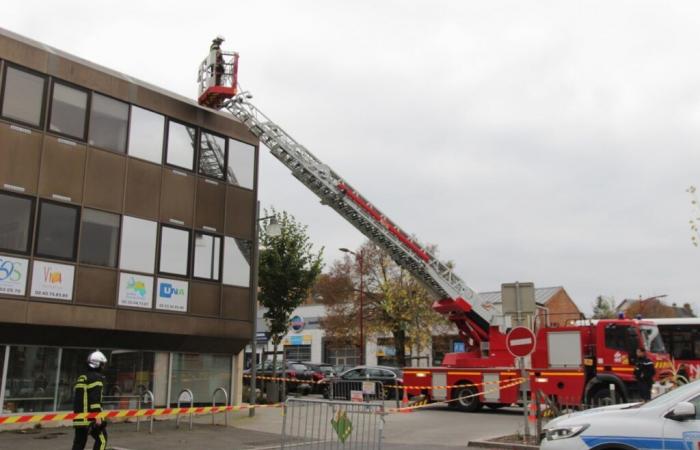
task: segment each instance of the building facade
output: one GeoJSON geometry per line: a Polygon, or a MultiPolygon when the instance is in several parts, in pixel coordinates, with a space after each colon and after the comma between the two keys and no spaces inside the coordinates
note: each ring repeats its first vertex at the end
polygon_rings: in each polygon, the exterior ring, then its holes
{"type": "Polygon", "coordinates": [[[72,386],[89,352],[99,347],[108,357],[106,403],[118,407],[133,405],[136,394],[152,390],[156,406],[175,403],[182,388],[192,389],[195,403],[210,403],[214,389],[222,386],[236,399],[241,397],[242,350],[252,336],[251,260],[256,212],[258,140],[229,115],[199,107],[196,102],[0,29],[0,374],[0,412],[70,410],[72,386]]]}

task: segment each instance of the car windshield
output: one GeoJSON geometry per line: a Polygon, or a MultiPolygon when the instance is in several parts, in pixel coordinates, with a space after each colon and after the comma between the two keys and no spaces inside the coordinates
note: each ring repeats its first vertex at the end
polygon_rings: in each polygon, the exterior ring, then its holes
{"type": "Polygon", "coordinates": [[[646,349],[653,353],[666,353],[666,350],[658,329],[655,325],[643,325],[641,329],[646,349]]]}
{"type": "Polygon", "coordinates": [[[689,395],[697,394],[700,390],[700,380],[693,382],[685,385],[661,395],[650,401],[641,405],[640,408],[670,407],[681,401],[689,395]]]}

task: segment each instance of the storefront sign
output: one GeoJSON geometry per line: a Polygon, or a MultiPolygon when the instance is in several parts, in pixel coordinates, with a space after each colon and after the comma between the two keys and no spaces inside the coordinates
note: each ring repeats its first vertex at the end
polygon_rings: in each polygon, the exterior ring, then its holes
{"type": "Polygon", "coordinates": [[[153,295],[153,277],[125,273],[121,273],[119,287],[118,305],[123,306],[143,308],[151,308],[153,295]]]}
{"type": "Polygon", "coordinates": [[[290,325],[293,331],[298,332],[296,333],[300,332],[304,329],[305,323],[304,318],[298,315],[296,315],[290,319],[290,325]]]}
{"type": "Polygon", "coordinates": [[[156,309],[184,312],[187,312],[188,288],[188,282],[179,280],[158,278],[157,283],[157,290],[156,309]]]}
{"type": "Polygon", "coordinates": [[[34,260],[33,268],[31,292],[32,297],[37,297],[68,301],[72,300],[72,296],[74,277],[74,266],[34,260]]]}
{"type": "Polygon", "coordinates": [[[18,295],[25,296],[28,267],[28,260],[0,255],[0,294],[18,295]]]}

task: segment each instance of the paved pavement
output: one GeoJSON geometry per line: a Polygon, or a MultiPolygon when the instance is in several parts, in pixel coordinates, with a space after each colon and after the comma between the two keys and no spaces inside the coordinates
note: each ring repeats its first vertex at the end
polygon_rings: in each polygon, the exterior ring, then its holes
{"type": "MultiPolygon", "coordinates": [[[[185,420],[177,430],[173,420],[155,422],[153,435],[147,432],[148,426],[143,424],[140,432],[136,433],[134,424],[109,424],[110,446],[116,450],[170,450],[174,449],[213,450],[271,450],[279,448],[282,419],[281,409],[260,409],[254,418],[249,418],[246,411],[231,413],[229,427],[222,426],[223,416],[217,415],[217,426],[211,425],[211,417],[197,418],[193,430],[189,431],[185,420]]],[[[392,414],[386,417],[383,450],[448,450],[465,449],[469,440],[486,438],[516,432],[522,421],[521,411],[507,409],[496,411],[485,410],[476,414],[463,413],[443,407],[435,407],[404,414],[392,414]]],[[[21,432],[0,432],[0,450],[44,450],[69,449],[72,441],[72,430],[68,428],[48,428],[21,432]]]]}

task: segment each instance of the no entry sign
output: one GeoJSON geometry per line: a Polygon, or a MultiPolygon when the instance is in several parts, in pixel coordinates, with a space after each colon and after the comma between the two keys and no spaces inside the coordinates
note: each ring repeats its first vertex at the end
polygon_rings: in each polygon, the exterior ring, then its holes
{"type": "Polygon", "coordinates": [[[515,357],[525,357],[532,353],[535,347],[535,335],[530,329],[523,327],[516,327],[509,332],[506,338],[506,343],[508,351],[515,357]]]}

